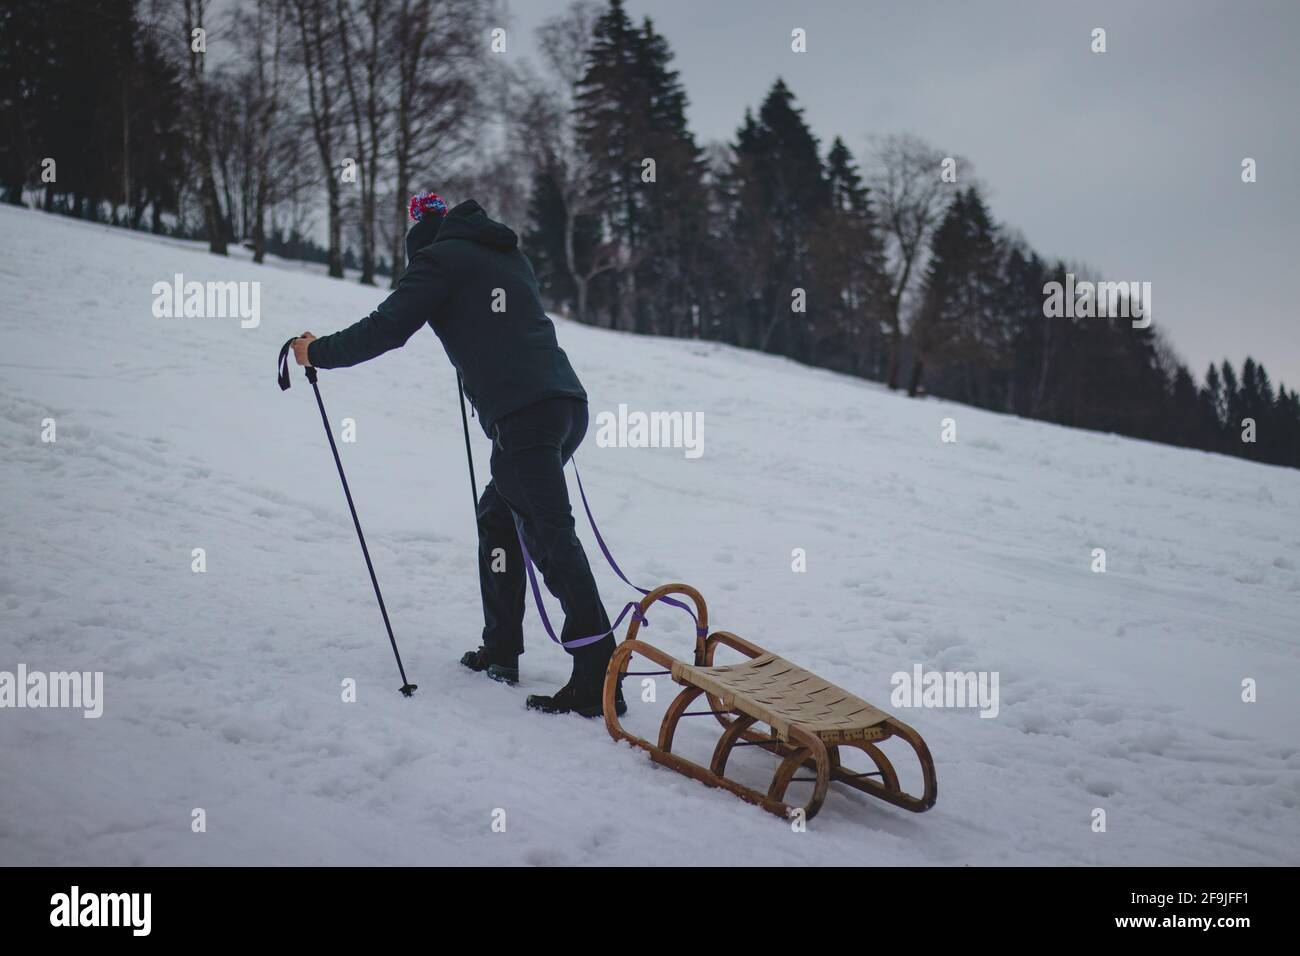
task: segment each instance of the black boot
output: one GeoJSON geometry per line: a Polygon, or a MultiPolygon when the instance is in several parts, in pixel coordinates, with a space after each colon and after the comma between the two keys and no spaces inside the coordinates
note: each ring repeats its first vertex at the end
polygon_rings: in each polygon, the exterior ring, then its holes
{"type": "MultiPolygon", "coordinates": [[[[603,692],[606,671],[613,649],[613,640],[588,648],[583,648],[574,655],[572,675],[567,685],[552,696],[530,695],[526,701],[528,708],[547,713],[566,713],[573,712],[589,718],[603,716],[603,692]]],[[[617,715],[622,716],[627,710],[620,681],[616,687],[615,706],[617,715]]]]}
{"type": "Polygon", "coordinates": [[[512,685],[516,684],[519,679],[518,656],[507,662],[503,660],[499,662],[489,654],[485,647],[480,646],[476,651],[466,652],[461,659],[462,665],[476,672],[485,672],[490,679],[512,685]]]}
{"type": "MultiPolygon", "coordinates": [[[[579,689],[573,679],[552,696],[530,695],[526,700],[526,708],[549,714],[575,713],[587,718],[603,717],[603,686],[593,689],[589,686],[579,689]]],[[[621,716],[628,712],[620,683],[616,688],[615,703],[616,715],[621,716]]]]}

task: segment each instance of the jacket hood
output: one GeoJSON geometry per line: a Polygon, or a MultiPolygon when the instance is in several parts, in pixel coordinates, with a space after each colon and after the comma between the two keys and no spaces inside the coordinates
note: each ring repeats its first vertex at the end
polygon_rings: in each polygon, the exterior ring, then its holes
{"type": "Polygon", "coordinates": [[[452,208],[443,220],[435,241],[454,239],[466,240],[498,250],[509,250],[517,247],[518,241],[516,233],[505,225],[489,218],[479,204],[473,200],[468,200],[452,208]]]}
{"type": "Polygon", "coordinates": [[[497,250],[507,251],[517,247],[518,239],[516,233],[504,224],[491,219],[475,200],[467,200],[452,208],[445,217],[427,217],[413,226],[408,232],[406,239],[408,263],[417,251],[435,242],[453,239],[465,240],[497,250]]]}

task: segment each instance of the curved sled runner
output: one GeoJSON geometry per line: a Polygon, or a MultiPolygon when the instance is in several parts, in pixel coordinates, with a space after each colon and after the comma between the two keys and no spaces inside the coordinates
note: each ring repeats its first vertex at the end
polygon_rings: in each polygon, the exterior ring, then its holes
{"type": "Polygon", "coordinates": [[[604,686],[605,723],[614,740],[625,740],[648,751],[652,760],[712,787],[720,787],[779,816],[788,817],[800,808],[809,820],[821,807],[832,780],[916,813],[930,809],[937,799],[935,767],[926,744],[914,729],[852,694],[727,631],[708,632],[706,604],[699,592],[685,584],[666,584],[648,593],[639,603],[626,636],[610,660],[604,686]],[[628,732],[620,725],[614,707],[615,690],[625,676],[643,676],[665,673],[684,688],[667,708],[656,744],[628,732]],[[648,607],[673,593],[691,598],[697,610],[697,634],[694,664],[688,664],[636,638],[648,607]],[[682,717],[713,715],[724,728],[708,768],[673,752],[673,738],[682,717]],[[726,778],[726,764],[735,747],[757,746],[781,758],[766,794],[726,778]],[[893,736],[903,739],[915,750],[923,772],[924,790],[920,797],[902,791],[893,765],[876,744],[893,736]],[[854,773],[841,766],[839,750],[846,747],[864,751],[878,769],[870,773],[854,773]],[[812,797],[801,808],[783,802],[788,785],[796,779],[814,783],[812,797]],[[742,653],[748,660],[733,665],[713,666],[714,653],[720,644],[742,653]],[[629,672],[628,664],[635,653],[666,669],[654,672],[629,672]],[[688,710],[702,696],[708,700],[708,710],[688,710]],[[809,768],[814,776],[795,777],[800,768],[809,768]],[[753,730],[755,725],[766,725],[768,733],[753,730]]]}

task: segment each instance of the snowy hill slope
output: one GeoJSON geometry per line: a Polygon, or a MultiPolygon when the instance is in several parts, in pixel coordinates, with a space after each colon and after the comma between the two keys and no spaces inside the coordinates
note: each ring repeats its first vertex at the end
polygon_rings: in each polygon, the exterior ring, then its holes
{"type": "MultiPolygon", "coordinates": [[[[601,723],[525,713],[523,696],[561,685],[568,659],[545,638],[530,604],[521,687],[496,686],[456,665],[480,630],[472,524],[453,374],[430,330],[365,367],[320,374],[332,420],[356,419],[357,442],[340,446],[404,659],[420,692],[404,700],[310,389],[295,368],[293,390],[281,395],[272,379],[276,348],[292,333],[334,331],[370,311],[382,293],[296,269],[219,260],[195,248],[4,206],[0,223],[0,670],[103,670],[104,715],[96,721],[71,710],[0,709],[0,864],[469,863],[1300,864],[1300,473],[893,395],[872,384],[729,348],[616,334],[559,321],[560,338],[592,395],[592,408],[703,411],[705,452],[584,446],[577,456],[603,532],[625,571],[641,585],[690,581],[710,600],[711,621],[779,652],[889,710],[892,673],[924,669],[998,672],[1001,710],[992,720],[955,708],[898,711],[927,738],[938,768],[939,804],[923,816],[835,790],[806,832],[661,768],[608,737],[601,723]],[[261,280],[262,321],[154,318],[151,286],[180,272],[189,280],[261,280]],[[940,419],[956,419],[958,442],[940,443],[940,419]],[[1258,703],[1241,702],[1242,679],[1258,681],[1258,703]],[[1107,573],[1091,572],[1092,548],[1106,548],[1107,573]],[[355,678],[358,702],[341,702],[340,681],[355,678]],[[192,549],[206,549],[207,573],[191,572],[192,549]],[[792,549],[806,549],[807,573],[791,572],[792,549]],[[1107,832],[1091,832],[1093,808],[1106,809],[1107,832]],[[206,811],[207,833],[190,832],[193,809],[206,811]],[[40,441],[44,418],[56,419],[57,442],[40,441]],[[495,809],[506,810],[506,833],[491,830],[495,809]]],[[[685,656],[692,636],[676,611],[659,610],[646,637],[685,656]]],[[[579,525],[611,610],[629,599],[579,525]]],[[[631,698],[630,724],[646,733],[671,694],[665,683],[654,705],[631,698]]],[[[695,755],[711,747],[712,726],[685,738],[695,755]]],[[[481,481],[486,480],[487,440],[474,434],[481,481]]],[[[771,758],[747,753],[756,784],[771,758]]]]}

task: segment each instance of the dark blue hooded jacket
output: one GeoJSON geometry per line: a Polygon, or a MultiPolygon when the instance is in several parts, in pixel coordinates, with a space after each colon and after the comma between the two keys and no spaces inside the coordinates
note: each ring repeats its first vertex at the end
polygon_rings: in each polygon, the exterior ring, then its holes
{"type": "Polygon", "coordinates": [[[408,265],[394,291],[371,314],[350,327],[312,342],[307,355],[312,366],[322,369],[354,366],[402,345],[426,322],[434,329],[453,365],[461,372],[466,392],[489,436],[497,419],[545,399],[563,396],[586,400],[587,396],[564,351],[558,345],[553,324],[544,310],[531,264],[519,248],[515,232],[490,218],[473,199],[453,208],[440,222],[428,215],[407,233],[408,265]]]}

